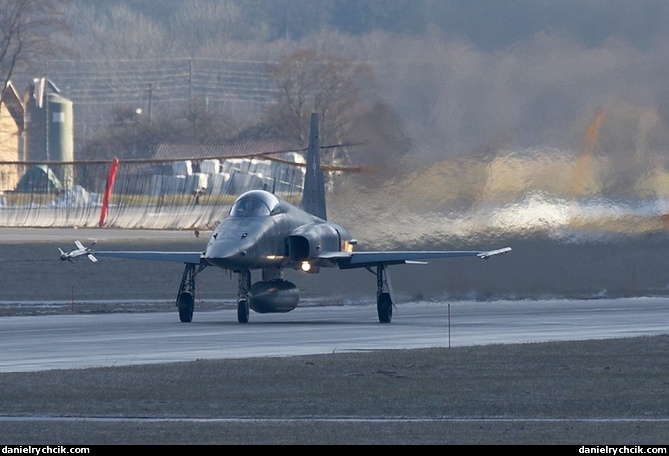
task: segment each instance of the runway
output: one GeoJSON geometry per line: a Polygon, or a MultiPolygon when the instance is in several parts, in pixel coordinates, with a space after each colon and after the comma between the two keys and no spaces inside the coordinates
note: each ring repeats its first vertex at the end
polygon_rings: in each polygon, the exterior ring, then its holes
{"type": "Polygon", "coordinates": [[[593,300],[503,301],[414,302],[397,305],[391,324],[378,324],[375,305],[321,306],[304,307],[285,314],[252,314],[249,324],[237,324],[235,310],[196,312],[192,323],[179,323],[177,312],[93,314],[77,314],[0,318],[0,372],[25,372],[46,370],[163,363],[209,359],[288,356],[388,349],[400,349],[615,338],[669,333],[669,298],[623,298],[593,300]]]}

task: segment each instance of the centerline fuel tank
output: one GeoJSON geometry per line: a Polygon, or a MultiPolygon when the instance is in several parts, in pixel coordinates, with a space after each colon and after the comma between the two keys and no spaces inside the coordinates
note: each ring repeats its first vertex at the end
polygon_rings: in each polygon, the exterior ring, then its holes
{"type": "Polygon", "coordinates": [[[270,281],[260,281],[253,284],[249,293],[250,303],[250,308],[256,312],[261,313],[283,313],[288,312],[296,308],[299,300],[299,288],[294,284],[285,280],[272,280],[270,281]]]}

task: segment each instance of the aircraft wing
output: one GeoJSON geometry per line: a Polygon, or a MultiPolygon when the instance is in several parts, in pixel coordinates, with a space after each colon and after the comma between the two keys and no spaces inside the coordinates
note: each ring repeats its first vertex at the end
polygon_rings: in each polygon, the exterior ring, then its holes
{"type": "Polygon", "coordinates": [[[510,247],[487,251],[380,251],[358,252],[338,252],[328,253],[318,256],[320,258],[332,261],[338,264],[340,269],[348,269],[373,266],[379,264],[400,264],[419,263],[425,260],[439,258],[466,257],[476,257],[485,259],[511,251],[510,247]]]}
{"type": "Polygon", "coordinates": [[[200,264],[203,257],[202,252],[181,252],[159,251],[92,251],[91,253],[98,257],[106,257],[130,259],[142,260],[169,261],[183,263],[200,264]]]}

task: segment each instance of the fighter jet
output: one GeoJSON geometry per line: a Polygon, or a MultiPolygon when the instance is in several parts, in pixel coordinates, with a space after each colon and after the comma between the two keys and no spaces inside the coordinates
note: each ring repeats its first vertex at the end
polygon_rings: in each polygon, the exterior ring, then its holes
{"type": "Polygon", "coordinates": [[[206,267],[215,267],[238,274],[237,318],[239,323],[248,323],[251,310],[258,313],[284,313],[295,309],[299,301],[299,290],[296,284],[284,279],[284,270],[290,268],[313,274],[326,267],[337,267],[341,269],[363,268],[376,275],[378,322],[387,323],[392,321],[393,301],[388,265],[423,263],[427,259],[455,257],[474,257],[485,259],[512,251],[510,247],[481,251],[356,251],[357,241],[345,228],[327,219],[324,177],[320,162],[319,127],[317,113],[312,113],[302,201],[298,208],[270,191],[262,190],[250,190],[240,195],[232,205],[228,216],[221,221],[212,234],[203,252],[133,251],[93,251],[77,242],[77,249],[66,254],[61,253],[61,259],[69,260],[86,254],[92,261],[96,256],[148,260],[160,260],[184,263],[185,267],[177,295],[176,304],[181,322],[192,322],[195,301],[196,277],[206,267]],[[253,283],[252,271],[261,271],[262,279],[253,283]]]}

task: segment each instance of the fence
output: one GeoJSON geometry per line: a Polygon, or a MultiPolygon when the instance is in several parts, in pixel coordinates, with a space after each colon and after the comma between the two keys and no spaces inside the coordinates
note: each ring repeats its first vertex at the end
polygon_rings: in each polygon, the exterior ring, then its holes
{"type": "MultiPolygon", "coordinates": [[[[91,138],[99,131],[109,125],[111,109],[115,106],[129,104],[141,109],[149,122],[152,116],[156,119],[170,111],[196,101],[208,112],[216,111],[233,116],[238,120],[255,118],[274,98],[277,90],[266,76],[266,61],[245,61],[229,59],[150,59],[139,61],[134,60],[76,61],[47,61],[48,78],[55,83],[62,95],[73,102],[74,116],[74,134],[79,143],[91,138]]],[[[24,79],[31,80],[39,75],[32,74],[25,78],[17,77],[16,86],[21,88],[24,79]]]]}
{"type": "Polygon", "coordinates": [[[55,162],[40,163],[22,162],[0,162],[0,227],[107,227],[133,229],[180,229],[211,228],[224,218],[236,196],[246,190],[266,188],[273,191],[290,201],[298,201],[301,195],[304,178],[304,169],[301,165],[259,157],[253,158],[190,160],[134,160],[55,162]]]}

